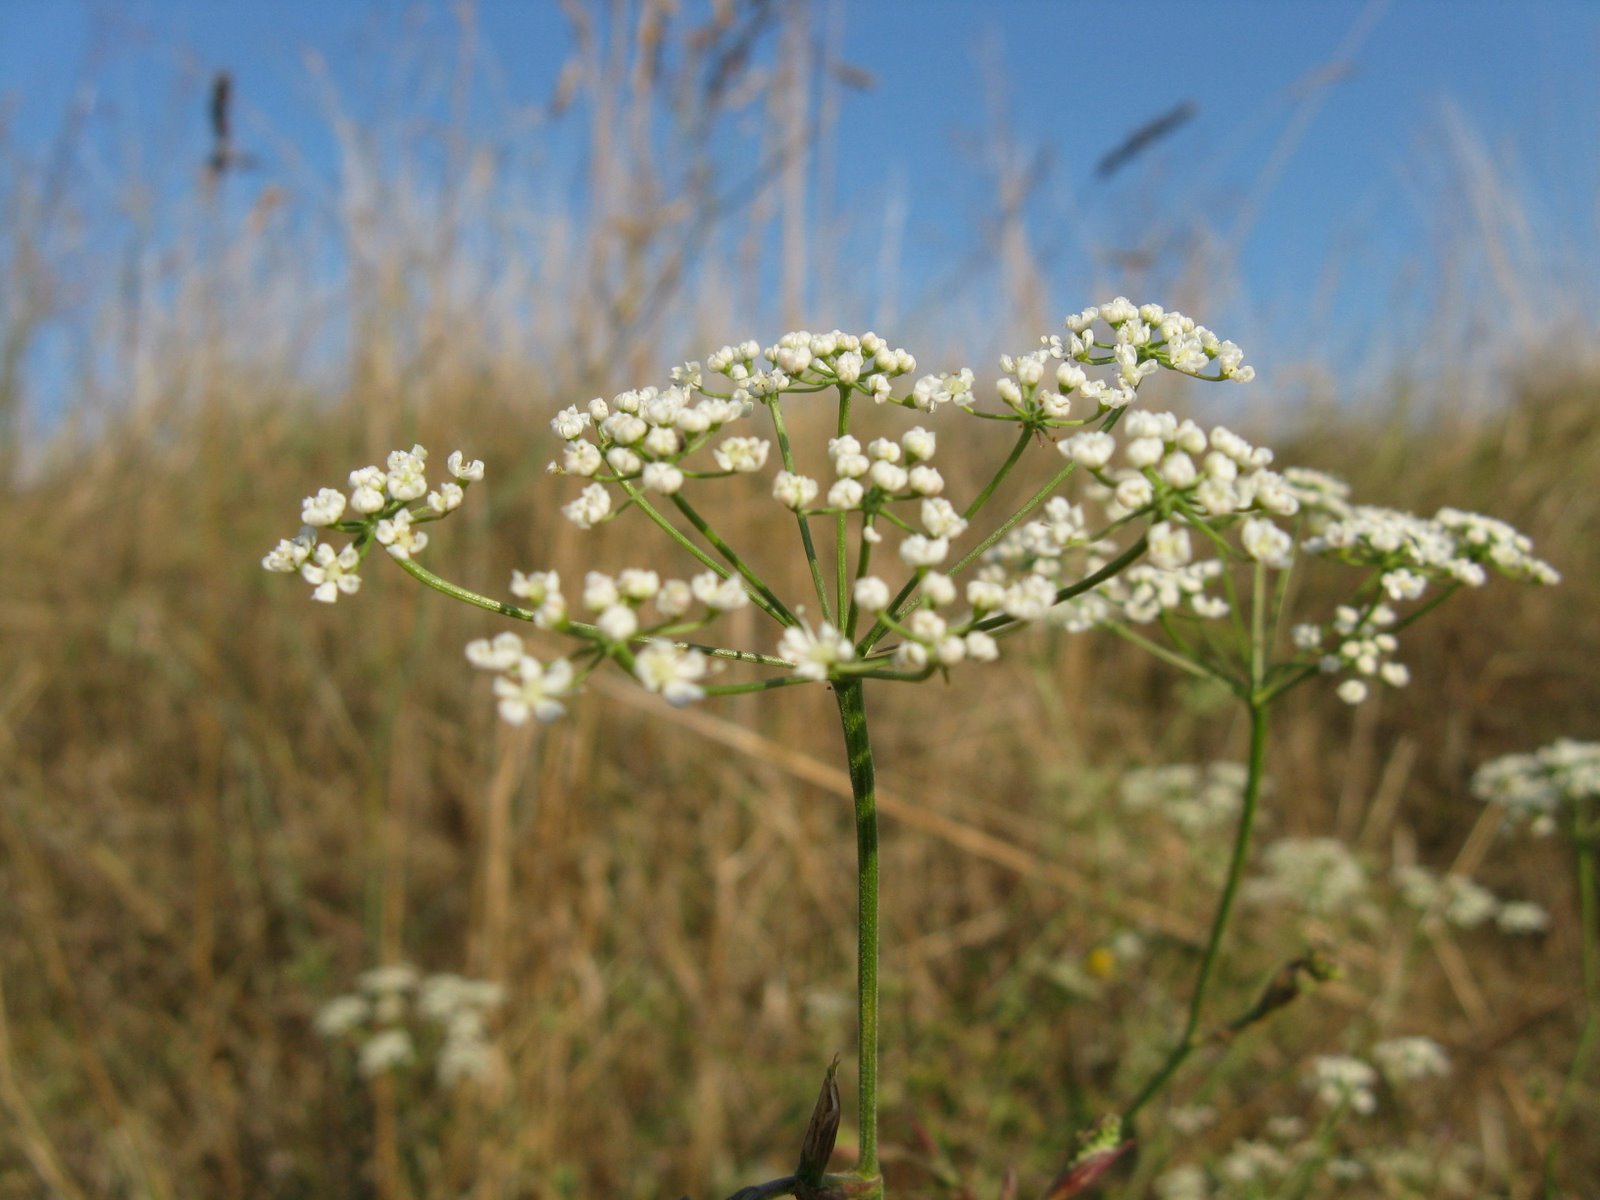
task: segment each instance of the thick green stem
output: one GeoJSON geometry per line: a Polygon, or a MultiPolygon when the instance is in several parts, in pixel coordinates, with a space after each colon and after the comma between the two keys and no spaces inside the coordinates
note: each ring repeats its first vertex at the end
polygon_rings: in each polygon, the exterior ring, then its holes
{"type": "Polygon", "coordinates": [[[849,773],[855,804],[858,862],[858,1074],[860,1155],[858,1173],[866,1180],[878,1176],[877,1114],[878,1038],[879,886],[878,835],[873,757],[868,734],[862,682],[840,680],[834,684],[846,747],[849,773]]]}
{"type": "Polygon", "coordinates": [[[1247,861],[1263,777],[1268,723],[1267,704],[1253,697],[1249,702],[1251,731],[1247,782],[1227,875],[1194,985],[1182,1034],[1165,1061],[1135,1097],[1123,1114],[1124,1123],[1131,1122],[1135,1115],[1164,1088],[1200,1042],[1198,1035],[1205,996],[1213,974],[1247,861]]]}

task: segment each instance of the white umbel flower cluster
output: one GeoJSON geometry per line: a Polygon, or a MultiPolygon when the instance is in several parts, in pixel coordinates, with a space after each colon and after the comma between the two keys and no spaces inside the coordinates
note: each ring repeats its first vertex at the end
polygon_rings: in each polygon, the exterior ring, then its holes
{"type": "Polygon", "coordinates": [[[489,1016],[504,1003],[504,991],[499,985],[446,973],[423,976],[410,964],[396,964],[367,971],[359,978],[357,991],[335,997],[322,1006],[313,1022],[318,1032],[330,1040],[347,1042],[355,1049],[358,1071],[368,1079],[406,1069],[428,1054],[433,1055],[435,1079],[447,1089],[464,1082],[489,1082],[502,1070],[502,1060],[488,1027],[489,1016]]]}
{"type": "Polygon", "coordinates": [[[1369,1115],[1377,1109],[1376,1087],[1379,1081],[1378,1073],[1369,1063],[1355,1056],[1317,1056],[1306,1079],[1306,1085],[1314,1091],[1319,1102],[1330,1108],[1345,1107],[1361,1115],[1369,1115]]]}
{"type": "Polygon", "coordinates": [[[1500,806],[1512,823],[1526,825],[1539,835],[1554,832],[1565,810],[1600,799],[1600,743],[1563,738],[1536,751],[1503,756],[1480,767],[1473,777],[1472,792],[1480,800],[1500,806]]]}
{"type": "Polygon", "coordinates": [[[459,449],[446,459],[451,478],[432,490],[426,477],[427,450],[419,444],[389,453],[385,467],[365,466],[352,471],[348,476],[349,494],[333,488],[323,488],[303,501],[301,517],[306,528],[295,538],[281,540],[260,562],[268,572],[300,575],[313,589],[313,600],[331,604],[343,595],[354,595],[362,586],[358,568],[374,542],[398,560],[409,560],[428,546],[428,534],[417,526],[440,519],[460,506],[467,486],[484,478],[484,464],[477,460],[468,461],[459,449]],[[340,547],[319,539],[320,529],[354,535],[354,541],[340,547]]]}

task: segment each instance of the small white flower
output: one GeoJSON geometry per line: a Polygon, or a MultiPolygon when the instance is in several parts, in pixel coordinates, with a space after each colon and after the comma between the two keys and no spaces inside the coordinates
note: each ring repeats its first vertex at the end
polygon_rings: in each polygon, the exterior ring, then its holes
{"type": "Polygon", "coordinates": [[[709,608],[723,612],[733,611],[748,604],[749,597],[738,577],[723,578],[712,572],[708,571],[696,576],[690,584],[694,597],[709,608]]]}
{"type": "Polygon", "coordinates": [[[909,480],[909,473],[907,469],[895,463],[884,460],[872,462],[869,472],[869,478],[874,485],[889,493],[898,493],[905,489],[909,480]]]}
{"type": "Polygon", "coordinates": [[[948,555],[948,540],[945,536],[931,538],[913,534],[902,541],[899,552],[902,559],[911,567],[931,567],[942,563],[948,555]]]}
{"type": "Polygon", "coordinates": [[[503,720],[514,725],[524,724],[530,716],[541,723],[549,723],[560,718],[566,711],[560,700],[571,692],[575,676],[571,663],[563,658],[546,665],[529,656],[523,656],[512,673],[495,680],[495,692],[499,699],[499,712],[503,720]]]}
{"type": "Polygon", "coordinates": [[[1241,532],[1241,542],[1247,554],[1274,569],[1286,569],[1292,564],[1293,542],[1290,535],[1265,518],[1250,518],[1244,522],[1241,532]]]}
{"type": "Polygon", "coordinates": [[[565,601],[560,589],[559,575],[556,571],[523,573],[514,569],[511,589],[512,594],[527,599],[535,612],[535,624],[541,628],[554,628],[565,620],[567,610],[565,601]]]}
{"type": "Polygon", "coordinates": [[[1109,462],[1116,447],[1115,439],[1108,433],[1095,431],[1076,434],[1057,445],[1061,453],[1087,470],[1099,470],[1109,462]]]}
{"type": "Polygon", "coordinates": [[[1149,557],[1153,564],[1164,569],[1174,569],[1190,562],[1193,556],[1188,529],[1164,520],[1151,527],[1147,535],[1149,557]]]}
{"type": "Polygon", "coordinates": [[[942,474],[934,467],[924,464],[919,464],[911,468],[908,473],[908,484],[911,491],[918,495],[933,496],[940,494],[945,486],[942,474]]]}
{"type": "Polygon", "coordinates": [[[396,499],[407,502],[422,498],[428,490],[425,474],[426,448],[415,444],[410,452],[397,450],[390,453],[387,459],[387,484],[390,494],[396,499]]]}
{"type": "Polygon", "coordinates": [[[282,539],[261,561],[262,568],[270,572],[290,574],[297,573],[310,555],[310,546],[300,539],[282,539]]]}
{"type": "Polygon", "coordinates": [[[923,577],[922,593],[929,603],[937,607],[943,607],[954,603],[957,595],[956,583],[949,576],[931,570],[923,577]]]}
{"type": "Polygon", "coordinates": [[[888,607],[891,597],[890,586],[883,579],[873,576],[866,576],[857,580],[853,590],[853,595],[858,608],[865,613],[875,615],[888,607]]]}
{"type": "Polygon", "coordinates": [[[435,513],[443,515],[453,511],[461,505],[464,495],[462,486],[452,481],[448,481],[441,484],[438,490],[429,492],[427,499],[428,506],[435,513]]]}
{"type": "Polygon", "coordinates": [[[713,452],[713,457],[721,470],[738,473],[752,473],[761,469],[765,464],[771,444],[763,439],[752,437],[731,437],[724,440],[713,452]]]}
{"type": "Polygon", "coordinates": [[[447,460],[447,468],[456,479],[463,482],[477,482],[483,479],[485,472],[485,464],[480,460],[466,461],[462,451],[456,450],[451,453],[447,460]]]}
{"type": "Polygon", "coordinates": [[[937,442],[935,434],[919,426],[902,435],[901,444],[908,459],[913,462],[930,460],[935,454],[937,442]]]}
{"type": "Polygon", "coordinates": [[[413,1044],[409,1033],[402,1029],[386,1029],[374,1034],[363,1046],[358,1057],[358,1069],[365,1078],[373,1078],[409,1064],[415,1057],[413,1044]]]}
{"type": "Polygon", "coordinates": [[[781,470],[774,478],[772,494],[784,507],[797,511],[812,503],[818,494],[819,486],[817,481],[806,476],[781,470]]]}
{"type": "Polygon", "coordinates": [[[344,494],[332,488],[322,488],[315,496],[307,497],[303,502],[301,517],[303,523],[311,526],[324,527],[336,523],[342,515],[347,503],[344,494]]]}
{"type": "Polygon", "coordinates": [[[389,554],[398,560],[406,560],[426,547],[429,539],[427,533],[413,528],[411,512],[401,509],[391,518],[378,521],[375,533],[376,540],[385,547],[389,554]]]}
{"type": "Polygon", "coordinates": [[[941,498],[927,498],[922,501],[920,514],[923,527],[932,538],[948,538],[959,537],[968,526],[968,522],[948,500],[941,498]]]}
{"type": "Polygon", "coordinates": [[[1367,697],[1369,690],[1366,683],[1357,679],[1347,679],[1338,686],[1336,693],[1340,700],[1352,706],[1361,704],[1367,697]]]}
{"type": "Polygon", "coordinates": [[[1452,1072],[1449,1058],[1441,1046],[1431,1038],[1420,1036],[1393,1038],[1373,1046],[1373,1057],[1384,1074],[1393,1082],[1410,1082],[1433,1078],[1445,1078],[1452,1072]]]}
{"type": "Polygon", "coordinates": [[[1516,935],[1540,933],[1547,929],[1550,923],[1549,913],[1540,905],[1527,901],[1510,901],[1502,904],[1496,918],[1497,926],[1505,933],[1516,935]]]}
{"type": "Polygon", "coordinates": [[[705,677],[708,667],[706,656],[698,650],[681,649],[665,641],[651,641],[637,652],[634,663],[634,673],[646,690],[660,694],[672,706],[681,707],[703,698],[705,693],[699,681],[705,677]]]}
{"type": "Polygon", "coordinates": [[[640,454],[629,448],[618,446],[614,446],[604,454],[605,462],[619,478],[630,478],[639,473],[643,465],[643,460],[640,454]]]}
{"type": "Polygon", "coordinates": [[[1373,1090],[1378,1082],[1377,1072],[1366,1062],[1349,1056],[1321,1056],[1314,1061],[1312,1072],[1307,1082],[1315,1090],[1319,1101],[1330,1108],[1346,1104],[1357,1113],[1367,1115],[1376,1110],[1376,1096],[1373,1090]]]}
{"type": "Polygon", "coordinates": [[[314,1026],[321,1035],[328,1038],[339,1038],[352,1031],[368,1020],[371,1014],[370,1004],[363,996],[349,994],[336,997],[322,1006],[318,1011],[314,1020],[314,1026]]]}
{"type": "Polygon", "coordinates": [[[300,569],[301,577],[313,586],[313,600],[330,604],[336,602],[340,594],[352,595],[359,591],[362,582],[355,572],[360,562],[360,557],[354,546],[347,546],[338,552],[325,542],[317,546],[310,561],[305,562],[300,569]]]}
{"type": "Polygon", "coordinates": [[[590,484],[582,492],[578,498],[561,507],[563,514],[581,529],[588,529],[604,520],[611,511],[610,496],[602,484],[590,484]]]}
{"type": "Polygon", "coordinates": [[[786,629],[778,645],[778,655],[795,664],[794,674],[802,678],[819,681],[827,678],[834,665],[852,661],[855,655],[854,647],[849,638],[825,621],[814,634],[808,626],[798,625],[786,629]]]}
{"type": "Polygon", "coordinates": [[[350,473],[349,482],[351,489],[350,507],[365,516],[380,511],[389,500],[385,494],[387,483],[384,471],[374,466],[366,466],[350,473]]]}
{"type": "Polygon", "coordinates": [[[834,483],[827,494],[826,501],[828,508],[850,510],[859,507],[866,491],[858,479],[844,478],[834,483]]]}
{"type": "Polygon", "coordinates": [[[496,635],[493,639],[479,638],[468,643],[465,652],[469,663],[476,668],[498,672],[508,671],[520,661],[525,653],[524,643],[517,634],[507,631],[496,635]]]}
{"type": "Polygon", "coordinates": [[[561,411],[551,422],[551,427],[563,440],[571,441],[581,437],[586,427],[590,424],[591,418],[589,414],[581,411],[574,405],[561,411]]]}
{"type": "Polygon", "coordinates": [[[639,628],[637,615],[632,608],[624,604],[614,604],[604,609],[597,617],[595,624],[605,638],[612,643],[621,644],[632,638],[639,628]]]}
{"type": "Polygon", "coordinates": [[[999,656],[998,644],[993,637],[982,631],[974,630],[965,636],[966,653],[968,658],[976,662],[994,662],[999,656]]]}
{"type": "Polygon", "coordinates": [[[642,482],[644,489],[666,495],[672,495],[681,490],[685,479],[683,472],[673,464],[662,462],[650,462],[643,465],[642,482]]]}

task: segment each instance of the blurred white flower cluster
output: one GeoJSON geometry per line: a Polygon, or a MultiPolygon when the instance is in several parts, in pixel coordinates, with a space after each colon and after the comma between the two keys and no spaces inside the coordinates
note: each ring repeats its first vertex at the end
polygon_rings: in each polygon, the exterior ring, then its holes
{"type": "Polygon", "coordinates": [[[1472,793],[1483,802],[1499,805],[1513,822],[1528,825],[1537,835],[1553,832],[1563,811],[1600,800],[1600,743],[1564,738],[1534,752],[1508,755],[1481,766],[1472,780],[1472,793]]]}
{"type": "Polygon", "coordinates": [[[359,978],[357,990],[326,1002],[315,1016],[315,1027],[324,1037],[348,1043],[356,1050],[358,1071],[369,1078],[410,1067],[421,1057],[432,1056],[436,1081],[448,1088],[464,1081],[487,1083],[496,1077],[502,1062],[488,1027],[488,1017],[504,1003],[503,989],[498,985],[446,973],[423,976],[411,965],[398,964],[369,970],[359,978]]]}
{"type": "Polygon", "coordinates": [[[1187,834],[1197,834],[1233,823],[1242,807],[1248,771],[1244,763],[1214,762],[1208,765],[1180,764],[1133,769],[1124,775],[1120,783],[1120,801],[1129,812],[1156,812],[1166,817],[1187,834]]]}

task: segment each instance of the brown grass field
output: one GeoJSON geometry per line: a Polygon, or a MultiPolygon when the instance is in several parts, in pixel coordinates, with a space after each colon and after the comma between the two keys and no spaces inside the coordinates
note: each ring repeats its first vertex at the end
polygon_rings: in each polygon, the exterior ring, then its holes
{"type": "MultiPolygon", "coordinates": [[[[64,428],[10,455],[0,547],[0,1197],[712,1197],[789,1169],[823,1068],[853,1047],[853,834],[837,724],[826,691],[808,687],[670,711],[614,673],[553,727],[505,728],[460,647],[498,626],[372,560],[363,593],[328,610],[257,566],[310,490],[413,440],[487,458],[490,475],[427,553],[432,569],[498,596],[511,569],[671,562],[622,523],[586,540],[555,511],[572,489],[543,477],[556,407],[666,372],[675,331],[642,327],[621,352],[602,335],[552,365],[538,355],[571,339],[550,327],[526,347],[495,343],[511,316],[473,322],[471,272],[409,308],[399,227],[379,229],[344,384],[324,387],[275,350],[295,287],[293,228],[273,225],[266,197],[238,226],[214,217],[155,353],[118,359],[132,400],[75,405],[64,428]],[[424,1069],[367,1081],[312,1024],[319,1007],[379,963],[500,981],[507,995],[490,1028],[506,1069],[491,1085],[444,1089],[424,1069]]],[[[1561,843],[1504,836],[1467,787],[1478,763],[1563,736],[1600,737],[1600,375],[1558,351],[1541,371],[1494,374],[1491,403],[1457,408],[1443,374],[1268,416],[1273,380],[1258,380],[1252,420],[1284,460],[1341,473],[1364,499],[1425,512],[1450,503],[1511,520],[1566,577],[1551,591],[1495,584],[1455,600],[1406,638],[1412,687],[1351,711],[1317,685],[1296,691],[1274,724],[1263,845],[1290,835],[1340,838],[1371,877],[1367,910],[1312,919],[1271,904],[1244,907],[1212,1001],[1218,1015],[1246,1008],[1276,967],[1317,944],[1344,970],[1229,1046],[1201,1051],[1142,1127],[1141,1152],[1101,1192],[1139,1198],[1166,1166],[1210,1162],[1278,1117],[1317,1118],[1300,1078],[1309,1059],[1413,1032],[1438,1039],[1455,1063],[1451,1081],[1338,1130],[1351,1156],[1391,1147],[1458,1162],[1461,1180],[1408,1191],[1396,1185],[1309,1183],[1299,1195],[1533,1197],[1551,1138],[1561,1139],[1559,1196],[1600,1196],[1600,1080],[1583,1080],[1565,1130],[1550,1119],[1583,1020],[1576,887],[1561,843]],[[1418,927],[1388,879],[1405,862],[1458,871],[1552,913],[1542,936],[1418,927]],[[1216,1110],[1198,1133],[1172,1123],[1171,1103],[1216,1110]]],[[[1159,815],[1123,811],[1116,782],[1129,767],[1241,758],[1245,730],[1228,702],[1108,637],[1056,634],[1019,642],[1002,663],[915,688],[869,690],[884,806],[884,1160],[894,1196],[997,1197],[1008,1165],[1038,1195],[1084,1124],[1120,1106],[1173,1036],[1226,842],[1185,836],[1159,815]]],[[[595,292],[631,296],[643,271],[692,312],[693,287],[659,246],[683,234],[664,204],[603,245],[610,267],[541,302],[597,326],[629,319],[595,292]]],[[[742,545],[776,540],[769,504],[730,523],[742,545]]],[[[717,305],[691,319],[705,344],[777,330],[722,329],[717,305]]],[[[497,199],[491,189],[456,212],[467,227],[497,199]]],[[[732,641],[769,642],[748,612],[732,641]]],[[[727,220],[782,221],[782,207],[727,220]]],[[[852,1154],[849,1101],[838,1161],[852,1154]]]]}

